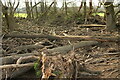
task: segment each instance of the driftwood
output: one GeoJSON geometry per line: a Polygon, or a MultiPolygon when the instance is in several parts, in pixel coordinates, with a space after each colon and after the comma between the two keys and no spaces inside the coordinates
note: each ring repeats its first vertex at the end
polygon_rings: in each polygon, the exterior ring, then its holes
{"type": "Polygon", "coordinates": [[[92,41],[90,40],[95,41],[104,41],[102,42],[107,41],[111,41],[112,42],[116,41],[120,41],[120,36],[108,36],[110,37],[104,36],[75,36],[71,35],[67,36],[61,36],[55,35],[57,36],[47,35],[42,35],[44,34],[36,35],[32,35],[28,34],[30,35],[24,34],[7,34],[3,37],[6,38],[10,38],[8,37],[15,38],[45,38],[53,40],[58,40],[65,39],[78,40],[87,40],[92,41]]]}

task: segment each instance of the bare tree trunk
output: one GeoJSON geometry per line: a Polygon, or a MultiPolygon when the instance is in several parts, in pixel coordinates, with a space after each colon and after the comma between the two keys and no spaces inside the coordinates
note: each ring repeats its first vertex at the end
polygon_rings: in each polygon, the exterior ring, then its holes
{"type": "MultiPolygon", "coordinates": [[[[38,10],[37,6],[35,7],[36,17],[37,19],[38,17],[38,10]]],[[[35,1],[35,5],[37,5],[37,4],[35,1]]]]}
{"type": "Polygon", "coordinates": [[[30,1],[30,5],[31,13],[31,18],[35,19],[34,18],[34,15],[32,5],[32,0],[30,1]]]}
{"type": "Polygon", "coordinates": [[[9,4],[8,8],[9,6],[10,14],[13,18],[14,17],[13,8],[12,4],[9,0],[8,4],[9,2],[8,6],[9,4]]]}
{"type": "Polygon", "coordinates": [[[92,13],[93,8],[92,4],[92,0],[90,0],[89,4],[90,8],[89,11],[89,15],[93,14],[92,13]]]}
{"type": "Polygon", "coordinates": [[[36,3],[36,0],[34,3],[36,4],[32,6],[32,2],[31,5],[31,10],[32,18],[34,19],[36,17],[37,19],[39,15],[37,6],[42,2],[40,2],[36,3]],[[35,8],[35,17],[34,15],[34,7],[35,8]]]}
{"type": "Polygon", "coordinates": [[[83,1],[82,1],[78,11],[79,13],[80,11],[83,6],[83,1]]]}
{"type": "Polygon", "coordinates": [[[86,0],[82,3],[84,3],[84,18],[86,18],[86,0]]]}
{"type": "Polygon", "coordinates": [[[57,3],[56,0],[54,0],[54,13],[58,12],[57,11],[57,5],[56,7],[57,3]]]}
{"type": "Polygon", "coordinates": [[[3,5],[3,10],[2,11],[5,16],[5,20],[8,28],[8,30],[13,31],[14,29],[15,23],[14,19],[12,15],[8,15],[8,7],[4,6],[3,5]]]}
{"type": "Polygon", "coordinates": [[[105,4],[104,4],[106,11],[106,22],[107,28],[108,30],[112,30],[116,28],[115,14],[114,9],[113,2],[109,2],[109,0],[106,0],[105,4]]]}
{"type": "Polygon", "coordinates": [[[10,16],[14,17],[14,14],[19,5],[20,1],[19,3],[19,0],[18,1],[16,7],[15,5],[16,1],[14,0],[13,4],[10,0],[9,0],[8,5],[9,5],[8,8],[9,6],[10,16]]]}
{"type": "Polygon", "coordinates": [[[64,10],[65,3],[64,2],[66,1],[63,0],[61,10],[63,14],[64,10]]]}
{"type": "Polygon", "coordinates": [[[14,18],[14,14],[19,5],[19,0],[16,6],[15,5],[15,0],[14,3],[11,3],[9,0],[8,4],[6,2],[6,6],[7,5],[9,6],[8,7],[3,5],[2,3],[2,8],[3,6],[2,10],[4,11],[2,11],[5,16],[5,20],[9,31],[14,31],[17,26],[18,28],[18,24],[16,24],[14,18]],[[7,11],[10,10],[10,12],[7,11]],[[9,7],[11,8],[8,8],[9,7]]]}
{"type": "Polygon", "coordinates": [[[47,4],[46,0],[45,1],[44,6],[45,8],[43,9],[47,10],[48,6],[47,8],[47,4]]]}
{"type": "Polygon", "coordinates": [[[41,0],[41,13],[44,13],[45,12],[45,8],[44,10],[45,7],[44,4],[44,0],[41,0]]]}
{"type": "Polygon", "coordinates": [[[65,2],[65,13],[67,16],[67,4],[66,0],[65,0],[64,4],[65,2]]]}
{"type": "Polygon", "coordinates": [[[30,6],[28,1],[25,2],[26,7],[27,17],[29,19],[31,19],[31,13],[30,6]]]}

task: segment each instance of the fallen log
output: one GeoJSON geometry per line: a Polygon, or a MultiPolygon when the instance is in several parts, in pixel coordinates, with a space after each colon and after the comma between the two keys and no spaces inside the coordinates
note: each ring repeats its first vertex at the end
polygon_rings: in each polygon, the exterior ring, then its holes
{"type": "Polygon", "coordinates": [[[34,65],[35,64],[33,62],[39,59],[41,59],[39,57],[35,56],[28,56],[26,57],[21,57],[17,60],[16,64],[12,64],[2,65],[0,66],[0,70],[2,70],[2,78],[6,78],[6,75],[8,79],[8,77],[13,78],[31,69],[34,65]],[[27,62],[28,59],[28,63],[29,62],[33,60],[34,58],[34,60],[32,63],[20,64],[21,63],[27,62]],[[7,72],[7,73],[6,74],[6,72],[7,72]]]}
{"type": "MultiPolygon", "coordinates": [[[[44,50],[47,51],[49,54],[46,55],[57,55],[53,53],[55,52],[64,53],[70,52],[68,51],[82,47],[94,45],[98,44],[98,42],[96,41],[80,41],[82,42],[71,44],[72,45],[67,45],[59,47],[58,47],[51,49],[44,50]]],[[[21,57],[30,56],[35,55],[39,55],[41,54],[37,52],[35,53],[30,53],[20,54],[10,55],[12,56],[1,57],[0,60],[1,60],[3,64],[9,64],[14,62],[21,57]]]]}
{"type": "Polygon", "coordinates": [[[71,36],[56,36],[62,39],[66,39],[77,40],[81,40],[94,41],[107,42],[115,42],[120,41],[120,36],[118,37],[119,36],[115,37],[111,36],[112,37],[108,36],[110,37],[100,36],[75,36],[69,35],[71,36]]]}
{"type": "Polygon", "coordinates": [[[47,55],[53,55],[54,53],[55,56],[54,52],[57,52],[65,54],[66,53],[70,51],[71,50],[76,49],[82,47],[95,45],[99,43],[100,42],[94,41],[80,41],[82,42],[71,44],[73,45],[68,45],[55,48],[46,50],[51,54],[49,54],[47,55]],[[52,53],[53,53],[53,54],[52,54],[52,53]]]}
{"type": "Polygon", "coordinates": [[[19,46],[15,48],[13,48],[13,49],[3,53],[5,54],[3,55],[7,55],[7,54],[15,51],[19,51],[29,49],[31,49],[36,48],[34,49],[40,48],[40,49],[44,47],[45,46],[41,45],[37,44],[39,45],[29,45],[19,46]]]}
{"type": "MultiPolygon", "coordinates": [[[[0,57],[0,61],[2,61],[2,64],[12,64],[17,61],[17,59],[21,58],[19,57],[23,57],[30,56],[39,55],[39,53],[35,52],[37,53],[29,53],[21,54],[17,54],[9,56],[4,57],[0,57]]],[[[31,58],[31,60],[32,60],[32,59],[31,58]]]]}
{"type": "MultiPolygon", "coordinates": [[[[68,52],[73,49],[76,49],[82,47],[94,45],[98,44],[98,42],[96,41],[81,41],[81,42],[69,45],[64,46],[51,49],[45,50],[50,53],[46,55],[56,55],[51,53],[57,52],[64,53],[64,54],[68,52]]],[[[29,64],[14,64],[4,65],[0,66],[0,69],[4,69],[15,68],[20,68],[22,69],[19,69],[13,73],[11,74],[16,74],[12,76],[16,77],[14,76],[17,75],[24,73],[24,68],[25,70],[26,71],[27,71],[33,67],[29,68],[25,68],[27,66],[28,67],[29,66],[33,66],[33,63],[29,63],[29,64]],[[23,68],[21,68],[22,66],[23,68]]],[[[36,55],[40,55],[40,53],[32,53],[28,54],[21,54],[14,56],[10,56],[3,58],[5,63],[6,60],[6,63],[10,63],[15,61],[13,60],[16,60],[22,56],[27,56],[36,55]]],[[[5,75],[5,73],[2,74],[5,75]]],[[[17,62],[19,63],[19,61],[17,62]]]]}
{"type": "Polygon", "coordinates": [[[24,64],[16,64],[4,65],[0,66],[0,70],[2,70],[2,74],[0,75],[2,75],[2,79],[7,78],[13,78],[22,74],[30,70],[34,65],[34,63],[28,63],[24,64]]]}
{"type": "Polygon", "coordinates": [[[43,34],[37,35],[25,34],[6,34],[6,36],[5,34],[3,38],[10,38],[8,37],[15,38],[34,38],[32,39],[37,38],[43,38],[54,39],[52,40],[56,39],[59,39],[59,37],[49,35],[45,35],[43,34]]]}
{"type": "Polygon", "coordinates": [[[30,64],[26,67],[19,68],[13,72],[11,76],[10,77],[10,78],[14,78],[28,71],[32,68],[33,68],[34,64],[32,66],[32,63],[30,64]],[[30,66],[29,67],[29,65],[30,65],[30,66]]]}
{"type": "Polygon", "coordinates": [[[21,34],[7,34],[3,37],[6,38],[10,38],[8,37],[15,38],[45,38],[53,40],[59,40],[64,39],[77,40],[84,40],[95,41],[99,41],[106,42],[104,41],[113,42],[120,41],[120,36],[108,36],[110,37],[106,36],[73,36],[75,35],[62,36],[56,35],[57,36],[48,35],[39,34],[41,35],[35,35],[21,34]]]}

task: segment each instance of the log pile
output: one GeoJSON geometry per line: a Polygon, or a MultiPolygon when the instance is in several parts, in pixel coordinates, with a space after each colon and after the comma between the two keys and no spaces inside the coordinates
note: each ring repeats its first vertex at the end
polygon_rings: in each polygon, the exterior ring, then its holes
{"type": "MultiPolygon", "coordinates": [[[[50,43],[50,45],[47,44],[47,47],[45,44],[47,43],[43,42],[38,44],[22,45],[7,50],[1,51],[0,52],[4,52],[3,53],[2,57],[0,57],[0,60],[2,60],[3,65],[0,65],[0,70],[2,70],[2,77],[3,79],[8,78],[13,78],[22,74],[34,67],[34,62],[38,60],[43,62],[42,63],[41,67],[42,73],[42,78],[49,78],[52,76],[59,78],[58,76],[61,76],[61,78],[71,78],[71,77],[76,78],[78,77],[78,75],[88,76],[89,75],[93,76],[97,76],[101,73],[98,71],[93,71],[86,68],[85,63],[92,64],[96,63],[97,64],[103,61],[105,61],[105,59],[93,61],[92,62],[93,58],[100,56],[109,55],[117,55],[119,54],[119,50],[118,52],[110,53],[106,53],[102,55],[89,55],[93,57],[90,59],[84,60],[83,58],[83,61],[79,60],[81,58],[76,58],[79,56],[74,52],[77,50],[81,48],[87,48],[86,50],[90,50],[89,48],[92,48],[102,44],[102,43],[107,42],[111,42],[111,43],[115,42],[115,43],[120,41],[120,36],[108,36],[110,37],[104,36],[80,36],[70,35],[64,36],[54,35],[47,35],[41,34],[37,35],[25,34],[8,34],[4,35],[3,39],[11,39],[18,38],[23,39],[33,39],[37,38],[42,39],[47,39],[48,43],[50,43]],[[60,46],[52,42],[52,41],[56,41],[56,43],[61,41],[63,40],[68,41],[78,41],[75,43],[69,43],[68,45],[64,45],[60,46]],[[30,52],[26,53],[23,54],[22,52],[27,51],[28,51],[31,50],[30,52]],[[82,75],[82,72],[86,72],[85,74],[83,73],[82,75]],[[66,71],[68,74],[65,75],[66,71]],[[59,67],[63,66],[62,67],[62,68],[59,67]],[[63,76],[62,74],[65,74],[63,76]],[[55,74],[58,73],[60,74],[55,74]],[[82,64],[79,64],[80,63],[82,64]],[[67,67],[67,70],[66,69],[67,67]],[[63,72],[60,72],[61,71],[63,72]],[[78,72],[79,71],[81,72],[78,72]]],[[[100,25],[96,27],[105,27],[104,25],[100,25]]],[[[82,26],[86,26],[86,25],[82,25],[82,26]]],[[[97,26],[95,25],[94,25],[95,27],[97,26]]],[[[86,53],[83,54],[86,55],[86,53]]],[[[87,25],[88,28],[89,26],[87,25]]]]}
{"type": "MultiPolygon", "coordinates": [[[[34,62],[36,60],[35,57],[36,56],[42,55],[39,53],[27,53],[25,54],[20,54],[8,56],[2,57],[0,58],[3,62],[4,65],[0,66],[0,69],[6,69],[15,68],[19,68],[24,67],[23,71],[25,69],[25,66],[27,70],[29,70],[28,66],[31,66],[29,67],[33,66],[33,63],[18,64],[13,64],[14,62],[18,63],[19,62],[19,63],[24,61],[20,61],[17,60],[20,60],[22,57],[22,60],[23,60],[23,57],[33,56],[32,57],[28,59],[24,59],[28,61],[27,62],[31,61],[34,62]]],[[[66,53],[67,53],[72,50],[75,49],[82,47],[95,45],[99,43],[96,41],[81,41],[83,42],[76,43],[72,45],[68,45],[64,46],[51,49],[47,49],[47,50],[43,52],[47,52],[50,53],[46,55],[52,55],[50,56],[56,55],[56,54],[57,52],[65,54],[66,53]],[[55,51],[56,53],[54,53],[55,51]]],[[[18,47],[12,50],[16,50],[21,49],[21,45],[18,49],[18,47]]],[[[25,46],[24,49],[29,48],[25,46]]],[[[17,72],[13,74],[16,74],[20,71],[17,72]]],[[[18,70],[22,71],[21,69],[18,70]]],[[[8,77],[10,77],[9,75],[8,77]]],[[[41,49],[41,46],[40,47],[41,49]]]]}

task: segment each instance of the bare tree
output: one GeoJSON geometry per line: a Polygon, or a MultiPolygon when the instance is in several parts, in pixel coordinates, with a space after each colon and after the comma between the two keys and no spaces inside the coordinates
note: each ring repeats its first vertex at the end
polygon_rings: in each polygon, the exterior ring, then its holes
{"type": "Polygon", "coordinates": [[[86,0],[84,0],[83,5],[84,3],[84,18],[86,18],[86,10],[87,12],[86,5],[87,7],[86,3],[86,0]]]}
{"type": "Polygon", "coordinates": [[[112,30],[116,28],[115,14],[113,3],[115,1],[113,0],[111,2],[108,0],[106,0],[104,4],[104,5],[106,12],[106,22],[107,28],[108,30],[112,30]]]}
{"type": "Polygon", "coordinates": [[[45,7],[44,0],[41,0],[41,5],[40,3],[41,8],[40,6],[41,10],[41,13],[44,13],[45,11],[45,7]]]}
{"type": "Polygon", "coordinates": [[[7,4],[7,2],[5,3],[5,5],[2,4],[2,13],[5,15],[6,26],[7,25],[9,31],[14,31],[16,27],[18,27],[18,24],[16,24],[14,19],[14,14],[19,5],[19,0],[16,6],[15,6],[15,0],[14,0],[14,2],[12,3],[12,2],[10,2],[10,0],[9,1],[8,4],[7,4]],[[8,5],[8,6],[7,5],[8,5]],[[8,12],[9,11],[9,12],[8,12]]]}
{"type": "Polygon", "coordinates": [[[25,3],[26,7],[27,17],[29,19],[31,19],[31,12],[29,2],[30,1],[26,0],[25,3]]]}
{"type": "Polygon", "coordinates": [[[57,2],[58,1],[54,0],[54,13],[58,12],[57,11],[57,2]]]}
{"type": "Polygon", "coordinates": [[[17,1],[14,0],[13,4],[11,0],[9,0],[8,5],[10,13],[10,15],[14,17],[14,14],[20,3],[20,0],[18,0],[18,3],[17,1]],[[17,5],[15,7],[16,2],[17,2],[17,5]]]}
{"type": "Polygon", "coordinates": [[[26,6],[27,18],[29,19],[33,18],[31,19],[34,19],[34,8],[35,10],[37,18],[38,16],[38,12],[37,5],[39,5],[41,3],[42,5],[42,2],[41,2],[36,3],[36,1],[34,2],[35,4],[34,6],[32,0],[28,1],[29,0],[26,0],[25,4],[26,6]]]}
{"type": "MultiPolygon", "coordinates": [[[[38,7],[36,6],[35,9],[36,14],[36,18],[38,18],[39,14],[38,11],[38,7]]],[[[35,5],[38,5],[37,4],[35,0],[34,4],[35,2],[35,5]]]]}
{"type": "MultiPolygon", "coordinates": [[[[0,27],[1,25],[0,30],[0,34],[2,34],[2,2],[0,0],[0,27]]],[[[0,49],[2,50],[1,47],[0,49]]],[[[1,39],[0,38],[0,40],[1,40],[1,39]]],[[[0,75],[0,77],[1,77],[1,76],[0,75]]]]}
{"type": "Polygon", "coordinates": [[[35,19],[34,18],[34,15],[32,6],[33,4],[32,0],[30,0],[30,6],[31,18],[35,19]]]}
{"type": "Polygon", "coordinates": [[[90,6],[89,11],[89,15],[93,14],[92,13],[93,8],[92,1],[93,0],[90,0],[89,5],[90,6]]]}
{"type": "Polygon", "coordinates": [[[78,11],[79,13],[80,11],[83,6],[83,0],[82,0],[81,4],[78,11]]]}

